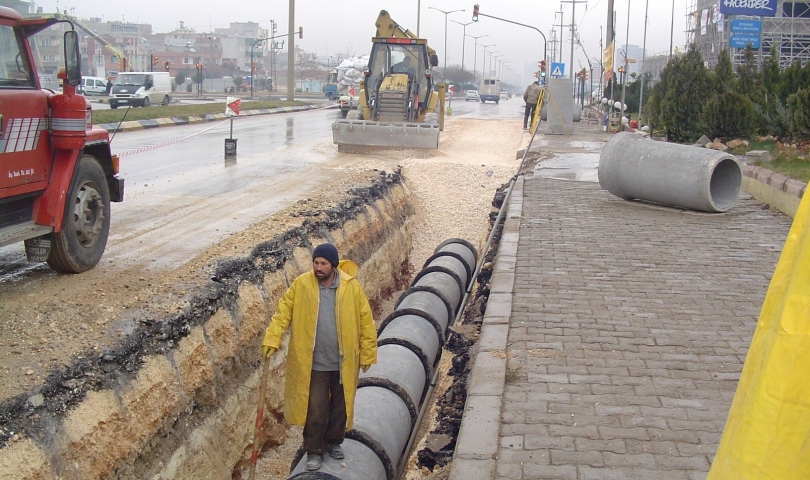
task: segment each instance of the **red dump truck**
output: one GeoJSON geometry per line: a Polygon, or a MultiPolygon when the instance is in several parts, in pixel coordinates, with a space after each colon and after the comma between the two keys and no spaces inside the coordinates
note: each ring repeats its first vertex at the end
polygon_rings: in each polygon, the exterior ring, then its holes
{"type": "Polygon", "coordinates": [[[42,88],[28,37],[61,21],[53,18],[25,19],[12,9],[0,7],[0,164],[0,247],[23,241],[28,259],[32,261],[45,261],[55,270],[68,273],[78,273],[94,267],[99,261],[105,249],[110,226],[110,203],[123,201],[124,181],[118,177],[118,157],[111,154],[109,135],[106,131],[92,126],[92,112],[84,97],[75,92],[81,80],[81,66],[78,34],[72,28],[64,33],[64,67],[56,74],[62,84],[62,93],[42,88]]]}

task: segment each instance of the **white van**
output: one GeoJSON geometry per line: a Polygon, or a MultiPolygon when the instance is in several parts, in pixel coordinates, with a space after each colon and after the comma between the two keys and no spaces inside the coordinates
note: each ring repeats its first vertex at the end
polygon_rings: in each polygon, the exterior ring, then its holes
{"type": "Polygon", "coordinates": [[[119,72],[114,82],[109,100],[110,109],[114,109],[120,106],[149,106],[153,104],[168,105],[171,101],[171,84],[172,80],[169,72],[119,72]]]}
{"type": "Polygon", "coordinates": [[[79,85],[79,91],[85,95],[106,95],[106,87],[107,81],[103,78],[97,77],[83,76],[79,85]]]}
{"type": "Polygon", "coordinates": [[[501,87],[500,86],[500,80],[495,78],[484,78],[481,82],[479,90],[479,94],[481,103],[485,103],[487,101],[493,101],[499,104],[501,87]]]}

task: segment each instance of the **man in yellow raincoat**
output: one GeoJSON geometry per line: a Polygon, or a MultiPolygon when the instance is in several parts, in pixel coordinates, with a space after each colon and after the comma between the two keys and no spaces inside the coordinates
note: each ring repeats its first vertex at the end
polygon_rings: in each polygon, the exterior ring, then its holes
{"type": "Polygon", "coordinates": [[[358,267],[349,260],[339,261],[338,251],[332,244],[321,244],[313,252],[313,270],[297,277],[279,301],[262,343],[262,354],[266,359],[278,349],[283,334],[289,326],[291,330],[285,376],[284,413],[286,421],[303,427],[303,447],[307,454],[306,469],[311,471],[320,469],[325,452],[337,460],[344,457],[341,447],[346,430],[352,427],[354,401],[360,368],[365,371],[376,362],[376,331],[369,303],[359,283],[354,277],[358,267]]]}

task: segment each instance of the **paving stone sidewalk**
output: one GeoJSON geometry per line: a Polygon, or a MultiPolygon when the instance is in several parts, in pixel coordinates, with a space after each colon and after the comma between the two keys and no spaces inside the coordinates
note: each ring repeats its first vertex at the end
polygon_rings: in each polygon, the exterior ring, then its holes
{"type": "Polygon", "coordinates": [[[593,183],[529,177],[522,178],[513,193],[492,283],[493,287],[470,382],[470,390],[450,479],[704,479],[716,449],[763,299],[791,220],[744,195],[727,214],[708,214],[620,200],[593,183]]]}

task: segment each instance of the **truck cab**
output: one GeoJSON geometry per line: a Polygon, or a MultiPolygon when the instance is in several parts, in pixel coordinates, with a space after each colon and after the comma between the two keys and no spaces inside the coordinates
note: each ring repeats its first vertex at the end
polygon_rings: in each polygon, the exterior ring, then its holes
{"type": "Polygon", "coordinates": [[[118,178],[118,159],[111,154],[107,131],[92,127],[92,112],[85,100],[76,90],[81,81],[78,35],[73,29],[64,33],[64,51],[65,65],[56,76],[62,81],[62,94],[41,88],[28,38],[60,21],[53,18],[24,19],[14,10],[0,6],[0,166],[0,247],[24,241],[28,260],[47,261],[52,268],[62,272],[77,273],[93,267],[99,262],[105,248],[110,224],[110,202],[123,201],[124,181],[118,178]]]}

